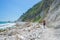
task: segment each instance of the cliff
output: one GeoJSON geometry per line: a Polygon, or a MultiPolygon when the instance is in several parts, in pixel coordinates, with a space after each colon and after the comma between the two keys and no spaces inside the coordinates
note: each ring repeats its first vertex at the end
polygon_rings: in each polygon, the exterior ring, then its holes
{"type": "Polygon", "coordinates": [[[42,20],[46,15],[50,7],[50,6],[54,0],[43,0],[41,1],[28,10],[26,11],[28,12],[23,13],[23,15],[16,21],[21,21],[32,22],[30,21],[34,22],[38,22],[42,20]]]}
{"type": "Polygon", "coordinates": [[[54,1],[50,7],[50,8],[46,17],[45,18],[45,19],[47,23],[47,25],[51,27],[51,26],[55,27],[53,26],[57,27],[55,26],[60,25],[60,0],[54,0],[54,1]]]}

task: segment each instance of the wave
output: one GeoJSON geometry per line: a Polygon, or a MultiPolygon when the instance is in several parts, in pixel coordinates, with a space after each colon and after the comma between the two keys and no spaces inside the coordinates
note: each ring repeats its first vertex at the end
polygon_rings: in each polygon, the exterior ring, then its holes
{"type": "Polygon", "coordinates": [[[4,24],[0,24],[0,29],[6,29],[7,27],[11,27],[15,25],[17,23],[8,23],[4,24]]]}

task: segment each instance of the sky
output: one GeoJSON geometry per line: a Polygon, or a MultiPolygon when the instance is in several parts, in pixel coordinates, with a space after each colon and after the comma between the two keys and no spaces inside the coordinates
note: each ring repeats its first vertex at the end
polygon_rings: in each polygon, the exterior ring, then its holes
{"type": "Polygon", "coordinates": [[[24,13],[30,8],[34,6],[32,5],[34,5],[40,1],[42,0],[0,0],[0,21],[15,21],[16,20],[24,13]]]}

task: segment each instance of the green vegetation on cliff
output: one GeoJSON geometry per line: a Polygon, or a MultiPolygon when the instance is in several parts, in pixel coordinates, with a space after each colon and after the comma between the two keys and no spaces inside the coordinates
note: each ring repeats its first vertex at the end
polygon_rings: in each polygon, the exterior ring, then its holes
{"type": "Polygon", "coordinates": [[[23,14],[18,20],[19,22],[19,20],[23,21],[27,21],[38,22],[42,20],[46,15],[48,11],[50,6],[54,0],[43,0],[41,1],[28,10],[25,14],[24,12],[23,14]],[[43,14],[42,16],[40,15],[43,14]],[[43,12],[43,13],[42,14],[42,12],[43,12]]]}

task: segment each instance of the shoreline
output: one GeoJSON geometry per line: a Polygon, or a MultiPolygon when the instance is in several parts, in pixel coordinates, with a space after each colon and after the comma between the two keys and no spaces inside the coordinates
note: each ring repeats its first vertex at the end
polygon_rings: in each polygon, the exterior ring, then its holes
{"type": "Polygon", "coordinates": [[[0,24],[0,30],[4,30],[8,28],[12,28],[15,27],[16,23],[8,23],[4,24],[0,24]]]}

